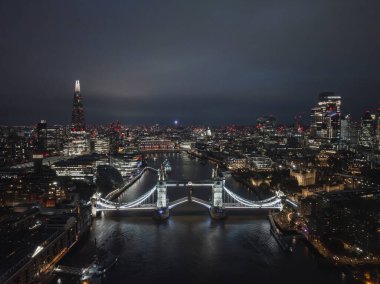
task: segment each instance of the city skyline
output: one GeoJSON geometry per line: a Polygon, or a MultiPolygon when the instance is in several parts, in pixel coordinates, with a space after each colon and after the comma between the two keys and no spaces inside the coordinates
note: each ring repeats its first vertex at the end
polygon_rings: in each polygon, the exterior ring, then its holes
{"type": "MultiPolygon", "coordinates": [[[[81,131],[85,130],[85,110],[81,93],[80,84],[80,80],[75,80],[74,97],[72,104],[71,121],[60,124],[63,125],[70,125],[73,131],[81,131]]],[[[126,125],[147,125],[160,124],[168,126],[171,125],[179,126],[202,125],[207,125],[217,127],[228,125],[254,125],[258,124],[261,118],[272,118],[276,121],[277,115],[265,113],[253,119],[252,122],[245,124],[233,123],[229,122],[218,124],[205,122],[201,123],[196,123],[191,121],[183,123],[176,118],[171,121],[164,121],[160,123],[156,122],[141,123],[131,123],[126,125]]],[[[292,119],[285,122],[283,121],[277,121],[281,125],[289,125],[301,123],[305,123],[305,126],[313,128],[314,112],[316,108],[312,107],[307,111],[297,112],[292,119]]],[[[354,120],[361,121],[362,117],[369,113],[375,113],[379,111],[380,107],[380,102],[376,105],[373,105],[371,109],[367,109],[361,113],[349,113],[341,112],[339,106],[338,116],[339,120],[345,116],[349,116],[351,120],[356,121],[354,120]]],[[[339,98],[341,104],[343,98],[334,92],[322,92],[318,94],[319,98],[324,95],[331,95],[339,98]]],[[[88,124],[92,126],[101,125],[105,125],[109,123],[105,122],[93,123],[91,122],[88,124]]],[[[113,121],[109,121],[110,124],[117,122],[120,123],[119,118],[113,121]]],[[[24,125],[32,125],[39,122],[32,122],[31,123],[27,123],[24,125]]],[[[59,123],[51,123],[55,125],[60,125],[59,123]]],[[[46,119],[40,119],[46,123],[46,119]]],[[[122,120],[121,123],[125,124],[122,120]]]]}
{"type": "Polygon", "coordinates": [[[308,125],[310,109],[316,104],[320,92],[331,91],[342,97],[342,114],[351,113],[357,121],[367,109],[373,110],[377,107],[379,84],[377,72],[380,60],[377,50],[380,46],[378,18],[376,14],[380,5],[377,1],[368,1],[364,4],[356,1],[324,1],[317,4],[294,1],[281,3],[205,2],[180,3],[172,2],[158,3],[114,1],[111,5],[93,1],[91,7],[84,3],[68,2],[62,3],[1,3],[1,51],[3,82],[0,86],[1,104],[1,124],[19,125],[36,123],[42,119],[54,124],[69,124],[72,99],[72,82],[81,79],[86,121],[91,124],[107,123],[118,120],[127,124],[171,124],[175,119],[184,125],[203,123],[212,125],[231,124],[254,124],[259,116],[273,114],[279,121],[290,124],[297,113],[304,112],[308,125]]]}

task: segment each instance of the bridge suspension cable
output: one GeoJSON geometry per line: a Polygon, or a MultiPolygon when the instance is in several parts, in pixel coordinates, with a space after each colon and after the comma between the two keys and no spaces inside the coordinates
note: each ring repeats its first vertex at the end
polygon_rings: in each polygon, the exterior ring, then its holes
{"type": "Polygon", "coordinates": [[[99,207],[104,207],[110,209],[126,209],[130,208],[137,207],[143,203],[148,199],[153,196],[156,190],[156,185],[155,187],[137,199],[128,203],[121,203],[111,202],[108,200],[101,198],[100,197],[97,203],[97,207],[99,204],[99,207]]]}
{"type": "MultiPolygon", "coordinates": [[[[282,208],[282,205],[281,200],[277,195],[267,199],[259,201],[253,201],[245,199],[239,196],[228,189],[228,188],[224,187],[224,189],[225,193],[238,203],[244,205],[245,207],[260,208],[282,208]]],[[[232,206],[235,207],[237,206],[232,206]]]]}

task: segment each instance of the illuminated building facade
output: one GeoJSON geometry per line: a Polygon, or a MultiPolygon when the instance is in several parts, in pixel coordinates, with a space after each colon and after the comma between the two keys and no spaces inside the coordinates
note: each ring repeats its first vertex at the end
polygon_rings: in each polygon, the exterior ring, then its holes
{"type": "Polygon", "coordinates": [[[149,140],[144,140],[140,141],[139,148],[141,150],[170,150],[175,148],[175,144],[173,141],[169,140],[162,139],[156,140],[151,140],[147,139],[149,140]]]}
{"type": "Polygon", "coordinates": [[[249,160],[249,161],[251,165],[251,169],[256,172],[271,172],[273,169],[273,161],[268,157],[262,156],[259,156],[255,157],[251,157],[249,160]]]}
{"type": "Polygon", "coordinates": [[[141,165],[142,165],[142,160],[140,155],[138,155],[128,158],[126,157],[120,158],[113,157],[111,160],[111,166],[112,166],[119,171],[122,177],[132,177],[137,174],[141,165]]]}
{"type": "Polygon", "coordinates": [[[65,156],[76,156],[86,154],[88,154],[90,150],[90,145],[89,140],[85,131],[74,131],[76,132],[71,132],[71,134],[69,138],[64,145],[64,147],[63,152],[65,156]]]}
{"type": "Polygon", "coordinates": [[[230,170],[243,170],[247,169],[248,165],[247,160],[247,158],[239,158],[229,157],[227,160],[227,168],[230,170]]]}
{"type": "Polygon", "coordinates": [[[109,154],[110,150],[110,142],[108,138],[96,138],[93,140],[94,146],[94,153],[101,154],[109,154]]]}
{"type": "Polygon", "coordinates": [[[64,132],[63,128],[64,127],[55,125],[56,126],[48,127],[50,126],[47,127],[46,140],[46,148],[48,152],[52,155],[56,155],[60,154],[63,148],[63,144],[64,132]]]}
{"type": "Polygon", "coordinates": [[[74,180],[79,180],[84,181],[90,183],[94,182],[96,174],[96,170],[99,158],[96,154],[91,156],[83,156],[77,157],[67,160],[63,160],[58,162],[50,167],[56,172],[57,176],[67,176],[74,180]]]}
{"type": "Polygon", "coordinates": [[[311,186],[315,184],[316,180],[316,170],[314,169],[308,169],[306,170],[291,170],[290,173],[291,176],[295,177],[299,186],[311,186]]]}

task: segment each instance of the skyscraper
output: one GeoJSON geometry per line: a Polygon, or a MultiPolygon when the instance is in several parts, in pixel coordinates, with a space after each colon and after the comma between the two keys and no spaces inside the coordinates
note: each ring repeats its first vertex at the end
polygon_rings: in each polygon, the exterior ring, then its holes
{"type": "Polygon", "coordinates": [[[46,120],[41,120],[37,125],[36,129],[37,135],[37,150],[42,152],[47,150],[47,124],[46,120]]]}
{"type": "Polygon", "coordinates": [[[375,131],[377,148],[380,149],[380,106],[379,107],[378,106],[376,110],[375,125],[375,131]]]}
{"type": "Polygon", "coordinates": [[[260,131],[262,133],[269,136],[274,135],[276,128],[276,118],[272,116],[262,116],[257,119],[257,123],[256,126],[260,131]]]}
{"type": "Polygon", "coordinates": [[[72,115],[72,130],[75,131],[84,131],[85,127],[84,118],[84,110],[82,102],[82,99],[80,91],[80,84],[79,80],[76,80],[75,85],[75,89],[73,102],[72,115]]]}
{"type": "Polygon", "coordinates": [[[370,111],[366,111],[362,117],[361,118],[360,132],[359,141],[359,145],[364,148],[368,149],[372,149],[374,145],[374,132],[375,128],[374,127],[375,121],[374,117],[371,113],[370,111]]]}
{"type": "Polygon", "coordinates": [[[311,114],[311,131],[316,137],[330,140],[335,140],[340,138],[341,124],[341,97],[332,92],[324,92],[319,95],[318,105],[312,109],[311,114]]]}
{"type": "Polygon", "coordinates": [[[350,115],[346,115],[341,118],[341,140],[345,142],[349,141],[351,137],[350,135],[351,125],[351,117],[350,115]]]}

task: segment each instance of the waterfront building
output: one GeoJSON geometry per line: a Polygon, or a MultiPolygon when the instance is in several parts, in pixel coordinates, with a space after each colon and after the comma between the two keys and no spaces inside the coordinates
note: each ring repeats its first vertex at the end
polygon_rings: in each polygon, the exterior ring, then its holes
{"type": "Polygon", "coordinates": [[[190,149],[194,148],[195,144],[195,142],[191,141],[181,141],[180,144],[180,149],[190,150],[190,149]]]}
{"type": "Polygon", "coordinates": [[[132,155],[128,157],[113,157],[112,156],[110,165],[114,167],[114,168],[118,170],[122,177],[131,177],[137,174],[138,171],[142,164],[142,160],[140,155],[132,155]]]}
{"type": "Polygon", "coordinates": [[[165,139],[143,139],[145,140],[141,140],[139,144],[139,149],[142,150],[170,150],[175,149],[175,142],[165,139]]]}
{"type": "Polygon", "coordinates": [[[91,183],[95,181],[97,165],[99,165],[99,160],[103,159],[103,164],[107,164],[107,158],[105,157],[93,154],[94,155],[90,155],[80,156],[66,160],[59,161],[50,167],[56,172],[57,176],[67,176],[74,180],[79,180],[91,183]]]}
{"type": "Polygon", "coordinates": [[[248,163],[247,158],[244,157],[242,158],[229,157],[227,160],[226,165],[228,169],[233,171],[238,170],[246,170],[248,167],[248,163]]]}
{"type": "Polygon", "coordinates": [[[14,212],[2,222],[0,228],[4,230],[12,228],[12,233],[4,235],[0,240],[0,244],[3,248],[0,252],[0,283],[31,283],[38,282],[40,276],[45,274],[53,269],[56,264],[70,249],[79,239],[82,234],[87,231],[91,223],[90,206],[72,207],[61,214],[51,209],[46,215],[42,215],[37,209],[20,208],[21,212],[14,212]]]}

